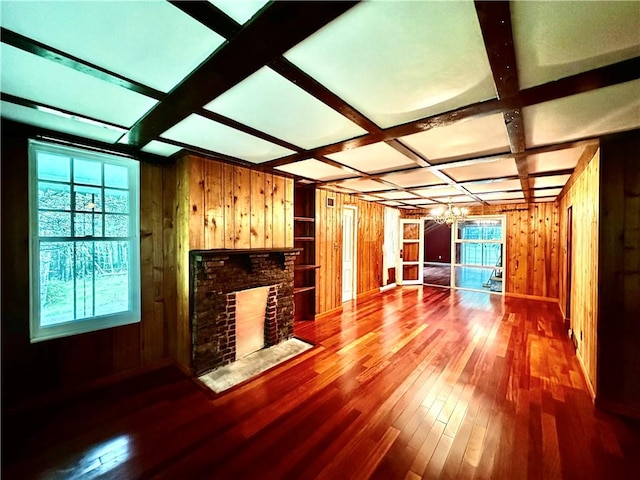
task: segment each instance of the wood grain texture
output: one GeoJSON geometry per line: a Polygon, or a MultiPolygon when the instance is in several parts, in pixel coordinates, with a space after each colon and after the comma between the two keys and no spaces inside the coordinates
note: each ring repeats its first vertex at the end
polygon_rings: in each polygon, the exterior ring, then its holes
{"type": "Polygon", "coordinates": [[[577,352],[581,359],[593,391],[597,381],[597,346],[598,340],[597,325],[598,273],[599,188],[600,154],[598,150],[591,159],[587,159],[584,166],[578,169],[579,174],[574,179],[571,186],[560,199],[560,233],[561,257],[559,265],[559,304],[563,310],[567,300],[566,283],[566,276],[571,274],[571,313],[570,326],[576,335],[577,352]],[[572,257],[573,272],[567,272],[567,218],[568,207],[572,207],[573,226],[572,257]]]}
{"type": "Polygon", "coordinates": [[[205,390],[175,368],[166,368],[64,403],[52,411],[33,412],[28,416],[3,419],[3,430],[13,441],[3,443],[2,477],[7,479],[72,477],[79,473],[107,478],[151,478],[382,479],[453,478],[537,479],[564,478],[627,480],[638,478],[640,430],[633,424],[594,409],[555,303],[428,287],[404,287],[346,304],[343,312],[325,316],[322,322],[296,323],[296,335],[314,342],[317,347],[219,396],[205,390]]]}

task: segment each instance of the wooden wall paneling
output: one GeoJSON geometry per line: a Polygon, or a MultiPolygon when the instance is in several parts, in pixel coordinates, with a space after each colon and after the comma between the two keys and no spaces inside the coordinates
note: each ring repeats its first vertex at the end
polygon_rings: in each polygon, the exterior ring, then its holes
{"type": "Polygon", "coordinates": [[[224,211],[224,219],[225,239],[224,248],[229,249],[235,248],[236,239],[235,220],[235,175],[234,177],[235,166],[228,164],[223,164],[223,189],[224,211]]]}
{"type": "Polygon", "coordinates": [[[223,163],[207,160],[203,161],[204,179],[204,213],[205,217],[204,232],[205,236],[204,243],[204,248],[209,249],[216,249],[225,248],[225,216],[224,193],[224,182],[223,163]]]}
{"type": "Polygon", "coordinates": [[[264,173],[252,169],[251,176],[250,233],[250,240],[251,248],[265,248],[265,186],[264,173]]]}
{"type": "Polygon", "coordinates": [[[184,157],[178,160],[176,167],[176,217],[175,221],[176,237],[176,250],[177,254],[176,263],[176,292],[177,298],[176,359],[183,365],[189,368],[191,355],[190,346],[189,317],[189,264],[191,208],[190,195],[190,176],[189,157],[184,157]]]}
{"type": "Polygon", "coordinates": [[[163,265],[164,271],[163,294],[165,305],[164,311],[165,345],[166,356],[177,358],[176,343],[177,319],[177,289],[176,277],[177,273],[176,262],[177,258],[176,243],[176,231],[175,224],[177,203],[176,198],[176,191],[177,181],[175,163],[163,167],[162,199],[163,219],[163,265]]]}
{"type": "Polygon", "coordinates": [[[273,229],[272,233],[273,239],[273,248],[281,248],[286,246],[285,229],[285,203],[286,199],[285,182],[285,178],[275,175],[273,177],[273,229]]]}
{"type": "Polygon", "coordinates": [[[250,212],[251,208],[251,171],[242,167],[234,167],[235,195],[235,244],[235,248],[240,249],[246,249],[251,248],[250,212]]]}
{"type": "Polygon", "coordinates": [[[318,312],[323,312],[328,311],[326,296],[327,295],[326,278],[329,273],[327,261],[327,246],[326,215],[324,209],[326,200],[327,190],[316,189],[316,211],[315,215],[316,233],[316,264],[321,266],[316,272],[316,307],[318,312]]]}
{"type": "Polygon", "coordinates": [[[290,248],[294,248],[294,182],[292,178],[285,178],[285,193],[284,216],[285,240],[285,247],[290,248]]]}
{"type": "Polygon", "coordinates": [[[189,232],[189,243],[190,249],[201,249],[205,248],[205,236],[204,232],[205,226],[205,209],[204,186],[205,182],[204,175],[204,165],[205,160],[197,156],[188,156],[189,176],[189,193],[190,209],[189,232]]]}
{"type": "Polygon", "coordinates": [[[264,244],[265,248],[273,248],[273,231],[274,227],[273,220],[273,175],[265,172],[264,177],[264,193],[265,191],[264,200],[264,244]]]}

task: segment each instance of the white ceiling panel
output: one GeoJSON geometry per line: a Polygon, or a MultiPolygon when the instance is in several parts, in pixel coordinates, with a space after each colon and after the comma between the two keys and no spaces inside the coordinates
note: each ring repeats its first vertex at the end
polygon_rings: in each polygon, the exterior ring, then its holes
{"type": "Polygon", "coordinates": [[[264,67],[205,106],[209,110],[228,117],[303,148],[308,149],[363,135],[366,131],[297,86],[267,67],[264,67]]]}
{"type": "Polygon", "coordinates": [[[0,51],[1,65],[0,81],[2,92],[43,104],[107,122],[128,127],[132,125],[158,102],[152,99],[132,91],[114,85],[45,59],[2,43],[0,51]]]}
{"type": "Polygon", "coordinates": [[[442,184],[443,180],[441,179],[426,168],[419,168],[411,170],[390,174],[383,177],[386,180],[397,185],[404,187],[412,187],[433,185],[442,184]]]}
{"type": "Polygon", "coordinates": [[[577,147],[573,148],[531,155],[527,159],[528,173],[540,173],[575,168],[585,148],[586,147],[577,147]]]}
{"type": "Polygon", "coordinates": [[[3,118],[43,128],[110,143],[115,143],[126,130],[108,128],[86,123],[75,119],[62,116],[2,101],[0,105],[0,110],[3,118]]]}
{"type": "Polygon", "coordinates": [[[399,208],[401,208],[409,210],[417,209],[418,208],[414,206],[404,205],[400,205],[399,208]]]}
{"type": "Polygon", "coordinates": [[[495,192],[478,194],[479,198],[485,201],[505,200],[524,199],[524,195],[522,191],[517,192],[495,192]]]}
{"type": "Polygon", "coordinates": [[[282,171],[316,180],[325,181],[352,177],[358,173],[337,167],[314,159],[305,160],[276,167],[275,168],[282,171]]]}
{"type": "Polygon", "coordinates": [[[404,205],[400,202],[396,201],[384,201],[379,203],[388,206],[397,206],[404,205]]]}
{"type": "Polygon", "coordinates": [[[490,161],[483,161],[469,165],[457,167],[453,167],[441,170],[459,182],[466,181],[493,178],[502,178],[510,176],[518,175],[516,164],[514,159],[510,158],[503,158],[490,161]]]}
{"type": "Polygon", "coordinates": [[[532,183],[532,188],[542,188],[558,186],[564,186],[570,177],[570,175],[555,175],[543,177],[533,178],[530,179],[532,183]]]}
{"type": "Polygon", "coordinates": [[[387,185],[377,181],[369,179],[354,179],[352,180],[346,180],[339,183],[339,186],[353,190],[363,192],[373,192],[378,191],[389,190],[390,187],[387,185]]]}
{"type": "Polygon", "coordinates": [[[267,0],[208,0],[214,5],[221,10],[238,23],[243,24],[253,17],[267,2],[267,0]]]}
{"type": "Polygon", "coordinates": [[[523,113],[527,146],[530,147],[591,137],[610,132],[622,131],[640,127],[640,80],[628,82],[571,96],[523,108],[523,113]]]}
{"type": "Polygon", "coordinates": [[[509,143],[502,113],[469,119],[449,125],[435,128],[401,138],[401,140],[419,153],[423,154],[431,162],[441,159],[451,159],[462,156],[474,155],[479,156],[509,151],[509,143]]]}
{"type": "Polygon", "coordinates": [[[384,142],[380,142],[332,154],[327,155],[327,157],[361,171],[372,174],[406,167],[415,166],[414,162],[384,142]]]}
{"type": "Polygon", "coordinates": [[[179,142],[239,158],[254,163],[259,163],[277,158],[293,153],[292,151],[213,121],[196,114],[192,114],[165,132],[160,136],[179,142]]]}
{"type": "Polygon", "coordinates": [[[387,127],[495,97],[495,89],[473,1],[454,2],[365,2],[356,6],[286,53],[285,57],[382,127],[387,127]]]}
{"type": "Polygon", "coordinates": [[[442,185],[416,190],[412,192],[422,196],[429,197],[439,197],[453,195],[458,195],[461,193],[460,189],[453,186],[446,185],[442,185]]]}
{"type": "Polygon", "coordinates": [[[555,197],[561,193],[562,189],[563,188],[553,188],[551,189],[541,189],[543,190],[538,189],[532,190],[532,192],[533,196],[537,198],[540,197],[555,197]]]}
{"type": "Polygon", "coordinates": [[[463,185],[470,191],[475,194],[482,193],[494,192],[499,191],[505,191],[521,189],[521,184],[520,180],[508,180],[504,181],[497,181],[481,183],[472,183],[463,185]]]}
{"type": "Polygon", "coordinates": [[[446,204],[450,203],[454,204],[469,203],[476,203],[476,201],[473,197],[466,195],[456,195],[458,196],[453,196],[445,198],[440,198],[438,199],[441,203],[446,204]]]}
{"type": "Polygon", "coordinates": [[[379,201],[380,199],[380,198],[375,196],[363,194],[363,195],[360,196],[360,198],[366,201],[379,201]]]}
{"type": "Polygon", "coordinates": [[[402,202],[408,204],[413,205],[431,205],[436,204],[436,202],[432,200],[426,199],[408,199],[410,200],[405,200],[402,202]]]}
{"type": "Polygon", "coordinates": [[[63,51],[91,63],[167,93],[180,82],[223,43],[224,39],[168,2],[74,2],[27,2],[1,2],[0,21],[3,27],[63,51]]]}
{"type": "Polygon", "coordinates": [[[181,150],[183,148],[173,145],[164,142],[153,140],[143,147],[141,150],[145,152],[152,153],[163,156],[168,157],[181,150]]]}
{"type": "Polygon", "coordinates": [[[390,192],[386,192],[377,194],[379,197],[392,200],[405,199],[410,199],[417,198],[417,195],[404,191],[394,191],[390,192]]]}
{"type": "Polygon", "coordinates": [[[640,2],[634,1],[520,1],[510,3],[519,80],[523,89],[620,61],[640,55],[640,2]]]}
{"type": "Polygon", "coordinates": [[[491,205],[513,204],[521,204],[525,203],[525,201],[523,197],[522,199],[504,200],[500,200],[488,201],[487,203],[491,205]]]}

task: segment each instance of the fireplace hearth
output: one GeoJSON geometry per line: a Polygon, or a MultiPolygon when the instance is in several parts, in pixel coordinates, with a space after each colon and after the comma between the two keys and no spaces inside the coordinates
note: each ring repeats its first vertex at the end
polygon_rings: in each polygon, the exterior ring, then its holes
{"type": "Polygon", "coordinates": [[[292,338],[294,313],[293,294],[294,260],[300,249],[218,250],[202,250],[192,251],[190,257],[190,330],[192,342],[191,366],[197,376],[233,362],[255,349],[259,349],[262,342],[265,348],[292,338]],[[254,317],[251,322],[264,318],[264,343],[256,338],[256,330],[243,324],[237,325],[238,315],[254,317]],[[237,326],[244,336],[239,346],[237,326]],[[238,301],[250,302],[239,308],[238,301]]]}

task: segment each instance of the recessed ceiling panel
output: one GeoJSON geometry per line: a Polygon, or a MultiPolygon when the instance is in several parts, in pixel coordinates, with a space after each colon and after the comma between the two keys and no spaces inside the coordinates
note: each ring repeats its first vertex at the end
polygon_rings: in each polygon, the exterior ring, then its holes
{"type": "Polygon", "coordinates": [[[449,175],[457,181],[466,181],[493,178],[502,178],[510,176],[518,175],[516,164],[514,159],[510,158],[504,158],[502,159],[487,161],[481,161],[474,164],[458,167],[445,169],[442,171],[449,175]]]}
{"type": "Polygon", "coordinates": [[[308,149],[363,135],[366,131],[266,66],[258,71],[205,106],[209,110],[228,117],[303,148],[308,149]]]}
{"type": "Polygon", "coordinates": [[[327,155],[327,157],[361,171],[372,174],[407,167],[416,166],[414,162],[384,142],[380,142],[332,154],[327,155]]]}
{"type": "Polygon", "coordinates": [[[259,163],[277,158],[293,153],[291,150],[279,146],[239,131],[203,117],[196,114],[192,114],[165,132],[160,136],[179,142],[220,153],[255,163],[259,163]]]}
{"type": "Polygon", "coordinates": [[[412,199],[417,197],[417,195],[404,191],[394,191],[390,192],[386,192],[377,194],[379,197],[392,200],[405,199],[412,199]]]}
{"type": "Polygon", "coordinates": [[[223,38],[167,2],[28,2],[1,2],[1,22],[3,27],[68,53],[76,57],[167,93],[181,81],[224,42],[223,38]]]}
{"type": "Polygon", "coordinates": [[[629,130],[640,126],[640,79],[621,84],[591,91],[523,108],[526,140],[528,147],[543,145],[591,137],[606,133],[629,130]]]}
{"type": "Polygon", "coordinates": [[[479,194],[478,195],[479,198],[485,201],[508,200],[520,199],[524,199],[524,195],[522,191],[517,192],[495,192],[479,194]]]}
{"type": "Polygon", "coordinates": [[[527,159],[528,173],[538,173],[562,170],[575,168],[585,148],[586,147],[577,147],[573,148],[531,155],[527,159]]]}
{"type": "Polygon", "coordinates": [[[214,5],[240,24],[244,24],[256,14],[267,2],[267,0],[208,0],[214,5]]]}
{"type": "Polygon", "coordinates": [[[522,88],[530,87],[620,61],[640,55],[640,1],[519,1],[510,3],[519,80],[522,88]]]}
{"type": "Polygon", "coordinates": [[[429,197],[438,197],[454,195],[458,195],[461,193],[460,189],[453,186],[445,185],[437,186],[416,190],[412,192],[422,196],[429,197]]]}
{"type": "Polygon", "coordinates": [[[455,2],[362,2],[286,53],[285,57],[382,127],[388,127],[495,97],[495,89],[473,1],[455,2]]]}
{"type": "Polygon", "coordinates": [[[391,206],[398,206],[402,205],[402,203],[397,201],[385,201],[383,202],[378,202],[381,203],[382,205],[391,206]]]}
{"type": "Polygon", "coordinates": [[[570,175],[552,175],[554,176],[539,177],[535,178],[531,178],[533,188],[542,188],[560,186],[564,186],[570,177],[570,175]]]}
{"type": "Polygon", "coordinates": [[[357,173],[328,164],[314,159],[305,160],[276,167],[276,169],[296,175],[323,181],[332,180],[355,176],[357,173]]]}
{"type": "Polygon", "coordinates": [[[408,199],[410,200],[405,200],[402,202],[408,204],[413,205],[429,205],[436,204],[436,202],[432,200],[426,199],[408,199]]]}
{"type": "Polygon", "coordinates": [[[363,194],[365,195],[361,195],[360,198],[366,201],[379,201],[380,199],[381,198],[369,195],[363,194]]]}
{"type": "Polygon", "coordinates": [[[432,163],[438,163],[437,160],[450,159],[475,155],[476,156],[498,153],[509,151],[509,143],[502,113],[480,117],[472,118],[445,126],[434,128],[402,138],[401,140],[418,152],[424,155],[432,163]]]}
{"type": "Polygon", "coordinates": [[[3,118],[43,128],[74,135],[110,143],[115,143],[126,130],[116,130],[86,123],[72,119],[11,103],[2,100],[0,110],[3,118]]]}
{"type": "Polygon", "coordinates": [[[455,204],[468,203],[476,203],[476,199],[470,196],[466,195],[456,195],[458,196],[454,196],[446,198],[440,198],[439,201],[444,204],[449,203],[455,204]]]}
{"type": "Polygon", "coordinates": [[[141,149],[142,151],[168,157],[181,150],[183,148],[173,145],[164,142],[153,140],[146,145],[141,149]]]}
{"type": "Polygon", "coordinates": [[[0,85],[2,92],[43,104],[118,125],[129,127],[134,123],[156,104],[156,100],[106,82],[64,66],[2,43],[0,52],[1,64],[0,85]]]}
{"type": "Polygon", "coordinates": [[[561,193],[562,189],[563,188],[554,188],[550,189],[541,189],[543,190],[536,189],[532,191],[534,197],[538,198],[539,197],[555,197],[561,193]]]}
{"type": "Polygon", "coordinates": [[[479,183],[474,183],[464,184],[465,188],[474,194],[491,192],[502,191],[516,190],[521,189],[521,183],[519,179],[517,180],[495,181],[491,182],[479,183]]]}
{"type": "Polygon", "coordinates": [[[442,184],[443,180],[441,179],[426,168],[419,168],[411,170],[390,174],[383,177],[386,180],[397,185],[404,187],[412,187],[433,185],[442,184]]]}
{"type": "Polygon", "coordinates": [[[378,191],[389,190],[390,188],[389,186],[380,182],[374,180],[366,179],[355,179],[353,180],[346,180],[339,183],[340,187],[346,188],[357,191],[364,192],[374,192],[378,191]]]}

